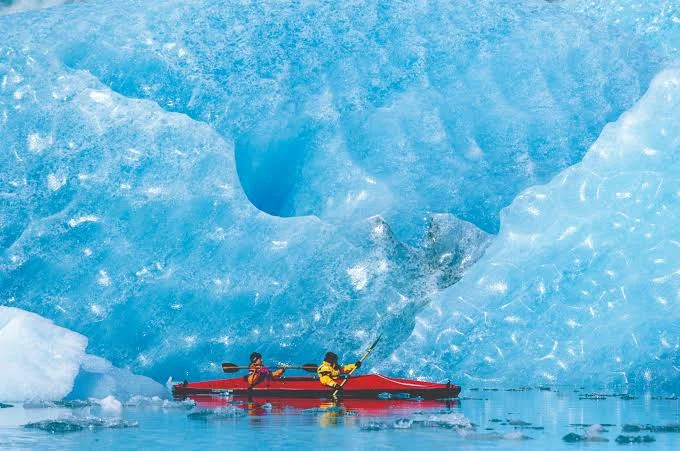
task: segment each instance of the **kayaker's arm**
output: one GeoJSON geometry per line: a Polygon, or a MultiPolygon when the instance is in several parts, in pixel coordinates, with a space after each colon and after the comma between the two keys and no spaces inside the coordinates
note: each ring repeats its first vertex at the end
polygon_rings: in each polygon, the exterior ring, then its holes
{"type": "Polygon", "coordinates": [[[355,364],[347,364],[342,367],[342,373],[348,373],[354,371],[354,370],[359,367],[355,364]]]}

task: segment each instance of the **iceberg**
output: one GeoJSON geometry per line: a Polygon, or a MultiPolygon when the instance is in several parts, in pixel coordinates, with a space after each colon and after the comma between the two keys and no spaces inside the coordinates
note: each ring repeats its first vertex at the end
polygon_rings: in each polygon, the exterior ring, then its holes
{"type": "MultiPolygon", "coordinates": [[[[638,100],[663,61],[647,43],[600,25],[597,17],[544,1],[478,0],[419,2],[271,2],[91,0],[0,17],[0,220],[0,304],[35,312],[88,339],[88,355],[73,356],[74,367],[56,398],[75,380],[71,395],[128,398],[127,387],[146,386],[136,373],[161,381],[215,377],[223,360],[243,362],[252,350],[262,351],[270,365],[316,362],[331,344],[344,360],[354,358],[379,332],[385,336],[373,358],[376,363],[412,349],[402,357],[416,363],[425,347],[413,346],[411,336],[423,336],[433,310],[446,317],[451,310],[443,301],[472,268],[477,275],[497,270],[484,263],[509,242],[499,228],[501,211],[528,187],[547,182],[580,160],[607,122],[614,121],[638,100]]],[[[401,366],[402,371],[424,371],[427,360],[417,367],[401,366]]],[[[511,285],[498,281],[494,288],[501,293],[511,285]]],[[[450,327],[433,327],[446,335],[450,327]]]]}
{"type": "Polygon", "coordinates": [[[3,382],[0,386],[0,401],[21,401],[27,399],[61,399],[69,393],[80,366],[80,360],[84,357],[87,339],[81,335],[55,325],[49,320],[32,313],[26,312],[19,309],[0,306],[0,360],[2,364],[3,382]]]}
{"type": "Polygon", "coordinates": [[[617,121],[607,126],[582,161],[559,174],[550,183],[523,191],[503,213],[501,231],[483,256],[457,284],[443,291],[417,317],[413,334],[392,357],[407,372],[443,378],[451,373],[471,383],[512,385],[539,384],[623,385],[677,390],[679,381],[680,345],[677,332],[680,322],[676,307],[680,301],[680,244],[677,233],[680,194],[679,165],[680,69],[663,70],[654,80],[646,95],[617,121]]]}
{"type": "MultiPolygon", "coordinates": [[[[0,389],[0,401],[22,401],[27,400],[44,401],[59,400],[68,396],[73,399],[86,399],[92,397],[105,398],[112,395],[120,396],[141,395],[151,396],[166,395],[166,388],[146,377],[134,375],[126,370],[113,367],[110,362],[98,357],[86,354],[87,338],[77,333],[56,325],[51,321],[38,315],[15,308],[0,306],[0,358],[3,370],[3,383],[0,389]]],[[[108,398],[108,406],[113,404],[112,398],[108,398]]]]}

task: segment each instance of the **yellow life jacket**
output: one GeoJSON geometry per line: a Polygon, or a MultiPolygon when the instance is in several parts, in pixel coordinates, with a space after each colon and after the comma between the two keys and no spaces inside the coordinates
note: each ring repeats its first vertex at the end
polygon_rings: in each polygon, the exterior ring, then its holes
{"type": "Polygon", "coordinates": [[[334,381],[339,377],[341,373],[346,373],[351,371],[355,369],[355,364],[349,364],[342,367],[332,365],[332,364],[324,360],[321,365],[317,369],[317,374],[321,383],[326,386],[332,387],[334,388],[341,383],[334,381]]]}

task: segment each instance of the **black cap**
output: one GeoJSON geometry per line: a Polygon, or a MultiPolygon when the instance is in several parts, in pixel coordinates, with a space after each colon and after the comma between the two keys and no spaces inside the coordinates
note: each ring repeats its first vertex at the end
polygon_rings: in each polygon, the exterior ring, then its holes
{"type": "Polygon", "coordinates": [[[324,358],[324,360],[330,363],[337,363],[338,358],[337,354],[336,354],[332,352],[327,352],[324,358]]]}
{"type": "Polygon", "coordinates": [[[257,352],[253,352],[250,356],[250,362],[253,363],[257,360],[262,358],[262,356],[261,354],[257,352]]]}

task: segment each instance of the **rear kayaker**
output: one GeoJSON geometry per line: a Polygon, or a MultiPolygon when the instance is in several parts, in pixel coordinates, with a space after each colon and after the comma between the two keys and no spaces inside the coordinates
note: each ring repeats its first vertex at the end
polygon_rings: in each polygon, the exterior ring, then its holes
{"type": "MultiPolygon", "coordinates": [[[[294,376],[264,381],[253,388],[242,377],[190,383],[186,382],[174,385],[172,389],[174,398],[184,398],[194,395],[205,395],[229,393],[235,397],[262,398],[329,398],[333,396],[334,389],[320,385],[318,378],[309,376],[294,376]]],[[[462,387],[449,383],[445,384],[387,377],[379,374],[352,376],[344,385],[343,398],[348,399],[379,399],[402,396],[411,398],[434,399],[445,399],[456,398],[459,394],[462,387]]]]}

